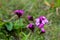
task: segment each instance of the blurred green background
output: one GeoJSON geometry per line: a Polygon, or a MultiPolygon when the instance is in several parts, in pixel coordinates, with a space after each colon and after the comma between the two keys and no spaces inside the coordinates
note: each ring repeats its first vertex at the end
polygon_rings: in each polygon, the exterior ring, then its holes
{"type": "MultiPolygon", "coordinates": [[[[42,15],[46,16],[48,18],[49,22],[49,23],[50,24],[46,25],[45,26],[46,33],[42,34],[38,33],[40,32],[37,27],[34,33],[32,33],[27,31],[23,31],[19,33],[18,32],[17,30],[15,31],[19,34],[16,35],[19,37],[15,37],[20,39],[16,39],[10,34],[14,34],[15,33],[8,34],[5,30],[1,30],[4,26],[3,25],[4,22],[0,21],[0,36],[0,40],[60,40],[60,11],[59,13],[60,8],[59,9],[60,5],[60,0],[0,0],[0,20],[6,21],[9,20],[13,15],[14,17],[13,11],[18,9],[22,9],[25,10],[25,15],[23,16],[26,16],[28,14],[32,15],[35,19],[36,18],[42,15]],[[57,16],[56,8],[58,8],[58,12],[59,14],[57,16]],[[52,5],[50,6],[46,4],[48,4],[52,5]],[[54,5],[51,4],[52,2],[53,4],[54,5]],[[45,2],[46,1],[48,2],[45,2]],[[52,7],[53,6],[55,7],[52,7]],[[10,36],[9,37],[9,35],[10,35],[10,36]]],[[[15,22],[16,18],[15,17],[13,21],[10,22],[15,22]]]]}

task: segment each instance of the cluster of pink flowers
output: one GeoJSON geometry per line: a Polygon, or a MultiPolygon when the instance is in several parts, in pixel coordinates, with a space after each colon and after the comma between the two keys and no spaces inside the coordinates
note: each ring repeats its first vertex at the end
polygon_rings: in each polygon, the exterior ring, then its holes
{"type": "MultiPolygon", "coordinates": [[[[34,26],[35,28],[34,24],[35,25],[40,29],[41,29],[41,33],[45,33],[44,25],[48,23],[48,21],[46,17],[45,16],[41,16],[35,19],[35,24],[31,23],[27,25],[27,29],[28,28],[33,31],[34,31],[34,26]]],[[[19,17],[20,17],[24,14],[24,10],[15,10],[14,13],[19,17]]],[[[31,21],[34,21],[32,16],[28,15],[27,19],[31,21]]]]}
{"type": "Polygon", "coordinates": [[[40,31],[43,33],[45,33],[44,26],[44,25],[48,23],[48,21],[46,17],[44,16],[40,16],[40,17],[36,19],[36,23],[35,23],[38,28],[42,30],[40,31]]]}

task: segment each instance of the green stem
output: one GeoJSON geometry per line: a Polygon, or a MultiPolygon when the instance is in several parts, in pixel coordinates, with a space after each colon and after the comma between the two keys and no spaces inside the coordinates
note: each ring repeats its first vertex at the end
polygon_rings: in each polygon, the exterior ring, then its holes
{"type": "Polygon", "coordinates": [[[16,14],[15,16],[14,16],[7,21],[9,22],[17,16],[16,14]]]}

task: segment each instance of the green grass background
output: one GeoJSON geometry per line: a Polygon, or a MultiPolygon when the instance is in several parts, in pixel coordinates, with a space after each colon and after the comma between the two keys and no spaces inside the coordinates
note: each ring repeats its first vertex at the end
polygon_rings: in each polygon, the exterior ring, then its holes
{"type": "MultiPolygon", "coordinates": [[[[36,30],[35,30],[36,32],[33,33],[30,33],[30,32],[27,34],[27,31],[24,32],[22,31],[23,33],[20,33],[19,36],[21,40],[60,40],[60,13],[59,16],[56,15],[56,7],[53,8],[50,8],[50,7],[46,6],[44,2],[44,0],[0,0],[0,20],[6,20],[6,21],[9,19],[14,15],[13,12],[14,10],[16,10],[16,9],[22,9],[25,10],[25,15],[24,16],[26,16],[26,14],[29,14],[32,15],[34,18],[36,18],[42,15],[46,16],[48,19],[49,20],[49,25],[45,25],[45,30],[46,30],[46,33],[43,34],[39,34],[40,31],[36,31],[38,28],[36,28],[36,30]],[[24,33],[25,33],[25,36],[24,36],[24,33]],[[26,32],[26,33],[25,33],[26,32]]],[[[0,40],[8,40],[7,37],[5,37],[5,35],[2,32],[0,32],[0,40]]],[[[13,40],[13,37],[10,37],[9,40],[13,40]]],[[[49,3],[51,3],[52,2],[52,0],[48,0],[49,3]]],[[[2,24],[2,22],[0,22],[0,24],[2,24]]],[[[53,2],[56,3],[56,2],[53,2]]],[[[1,28],[1,25],[0,25],[1,28]]],[[[8,35],[7,35],[8,36],[8,35]]]]}

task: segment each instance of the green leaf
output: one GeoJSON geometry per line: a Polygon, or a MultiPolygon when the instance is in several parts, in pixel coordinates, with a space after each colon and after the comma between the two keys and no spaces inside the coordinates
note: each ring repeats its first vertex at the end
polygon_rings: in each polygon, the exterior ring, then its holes
{"type": "Polygon", "coordinates": [[[0,20],[0,28],[2,28],[2,27],[4,23],[5,22],[1,22],[0,20]]]}
{"type": "Polygon", "coordinates": [[[13,28],[13,23],[11,22],[9,22],[6,24],[5,25],[8,31],[11,31],[13,28]]]}
{"type": "Polygon", "coordinates": [[[0,32],[0,39],[5,39],[6,37],[6,35],[2,32],[0,32]]]}
{"type": "Polygon", "coordinates": [[[20,19],[14,22],[14,29],[25,28],[26,24],[25,22],[24,24],[24,20],[25,19],[21,18],[20,19]]]}

